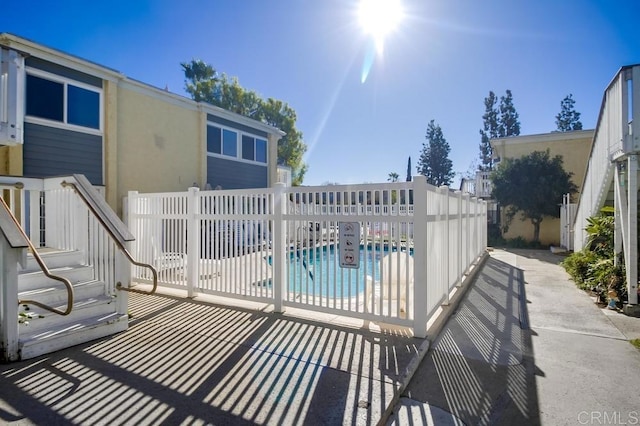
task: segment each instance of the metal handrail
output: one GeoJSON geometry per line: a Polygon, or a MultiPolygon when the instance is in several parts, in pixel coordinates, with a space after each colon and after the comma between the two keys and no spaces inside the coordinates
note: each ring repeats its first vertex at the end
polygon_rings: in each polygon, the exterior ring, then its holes
{"type": "MultiPolygon", "coordinates": [[[[73,309],[74,293],[72,284],[69,279],[51,273],[29,238],[5,201],[3,197],[0,197],[1,204],[6,210],[27,243],[33,255],[40,267],[43,273],[49,278],[63,283],[67,290],[67,308],[63,311],[37,301],[28,299],[18,300],[18,305],[27,304],[34,305],[53,313],[64,316],[69,315],[73,309]]],[[[16,187],[20,188],[17,183],[16,187]]]]}
{"type": "Polygon", "coordinates": [[[120,250],[133,265],[146,268],[151,270],[153,278],[153,286],[150,291],[140,290],[123,286],[121,282],[117,282],[115,287],[119,290],[142,294],[151,295],[156,292],[158,275],[156,270],[152,265],[135,260],[131,254],[106,222],[102,216],[81,191],[79,191],[75,183],[64,181],[60,183],[64,187],[72,187],[77,195],[82,199],[85,204],[102,225],[107,231],[120,250]]]}

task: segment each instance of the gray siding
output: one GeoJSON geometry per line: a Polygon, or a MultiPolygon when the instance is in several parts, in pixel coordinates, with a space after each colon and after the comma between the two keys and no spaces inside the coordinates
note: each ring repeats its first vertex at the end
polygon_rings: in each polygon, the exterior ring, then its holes
{"type": "Polygon", "coordinates": [[[266,166],[255,165],[221,158],[208,156],[207,159],[207,182],[214,188],[219,185],[224,189],[266,188],[268,185],[268,175],[266,166]]]}
{"type": "Polygon", "coordinates": [[[257,136],[267,138],[268,136],[267,132],[260,130],[241,124],[222,118],[215,116],[211,114],[207,114],[207,121],[213,123],[217,123],[221,125],[257,136]]]}
{"type": "Polygon", "coordinates": [[[25,65],[31,67],[54,74],[61,76],[101,88],[102,88],[102,79],[81,72],[76,70],[72,69],[53,63],[34,57],[27,57],[25,60],[25,65]]]}
{"type": "Polygon", "coordinates": [[[24,175],[31,177],[46,177],[68,175],[75,173],[84,174],[93,185],[103,185],[103,158],[102,137],[89,134],[39,125],[25,122],[23,154],[24,175]]]}

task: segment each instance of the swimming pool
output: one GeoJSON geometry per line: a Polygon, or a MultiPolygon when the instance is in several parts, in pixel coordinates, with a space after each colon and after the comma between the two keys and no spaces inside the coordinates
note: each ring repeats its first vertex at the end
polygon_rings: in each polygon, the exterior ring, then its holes
{"type": "Polygon", "coordinates": [[[380,261],[386,254],[397,249],[384,248],[378,245],[370,246],[360,246],[360,263],[357,269],[341,268],[338,256],[339,252],[337,245],[326,246],[306,249],[292,250],[289,257],[287,268],[289,287],[289,292],[295,294],[303,294],[309,296],[321,296],[333,298],[351,298],[365,291],[366,275],[378,278],[380,274],[380,261]]]}

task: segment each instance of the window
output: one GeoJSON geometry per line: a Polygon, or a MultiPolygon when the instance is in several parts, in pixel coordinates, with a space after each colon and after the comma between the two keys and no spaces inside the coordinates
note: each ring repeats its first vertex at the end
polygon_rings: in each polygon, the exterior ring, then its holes
{"type": "Polygon", "coordinates": [[[238,141],[237,133],[231,130],[223,129],[223,150],[222,154],[226,156],[237,157],[237,139],[238,141]]]}
{"type": "Polygon", "coordinates": [[[64,85],[60,83],[48,80],[27,74],[26,99],[26,114],[33,116],[62,122],[64,119],[64,85]]]}
{"type": "Polygon", "coordinates": [[[211,126],[207,126],[207,151],[211,153],[220,154],[222,153],[222,148],[221,129],[217,127],[211,126]]]}
{"type": "Polygon", "coordinates": [[[242,158],[246,160],[254,160],[255,156],[255,139],[249,136],[243,135],[242,138],[242,158]]]}
{"type": "Polygon", "coordinates": [[[267,144],[266,140],[261,139],[246,135],[242,135],[242,158],[246,160],[259,162],[262,163],[267,163],[267,144]]]}
{"type": "Polygon", "coordinates": [[[256,154],[255,161],[261,162],[263,163],[267,163],[267,141],[263,139],[256,139],[256,154]]]}
{"type": "Polygon", "coordinates": [[[67,123],[96,129],[100,129],[100,95],[96,92],[71,85],[67,85],[68,98],[67,103],[67,123]]]}
{"type": "Polygon", "coordinates": [[[49,78],[48,73],[29,71],[26,77],[26,115],[30,117],[52,121],[91,129],[100,130],[101,116],[101,89],[84,87],[79,83],[68,81],[61,77],[52,75],[49,78]]]}
{"type": "Polygon", "coordinates": [[[251,135],[241,133],[237,131],[208,124],[207,127],[207,152],[210,154],[222,155],[228,157],[233,157],[244,161],[267,164],[267,141],[251,135]]]}

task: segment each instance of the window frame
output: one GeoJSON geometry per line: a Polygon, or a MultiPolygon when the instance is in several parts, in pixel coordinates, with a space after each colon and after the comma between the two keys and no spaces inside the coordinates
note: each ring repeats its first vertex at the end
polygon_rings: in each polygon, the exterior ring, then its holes
{"type": "Polygon", "coordinates": [[[206,138],[208,141],[209,135],[209,128],[216,128],[220,130],[221,149],[221,153],[212,152],[208,150],[208,144],[206,147],[206,153],[208,157],[214,157],[251,164],[268,167],[269,161],[268,138],[264,136],[260,136],[255,134],[239,130],[235,128],[211,121],[207,121],[206,126],[206,138]],[[236,156],[224,155],[224,140],[223,133],[225,130],[234,132],[237,136],[236,141],[236,156]],[[243,138],[248,137],[253,139],[253,159],[251,160],[243,158],[243,138]],[[264,162],[256,160],[257,146],[257,140],[265,141],[265,160],[264,162]]]}
{"type": "Polygon", "coordinates": [[[24,119],[26,122],[91,134],[102,136],[104,129],[104,89],[69,78],[31,67],[26,67],[25,71],[24,92],[25,96],[24,111],[24,119]],[[63,120],[59,121],[30,115],[27,114],[27,76],[32,76],[63,85],[63,120]],[[74,86],[98,94],[98,111],[99,117],[98,124],[99,128],[87,127],[81,125],[68,123],[68,86],[74,86]]]}

